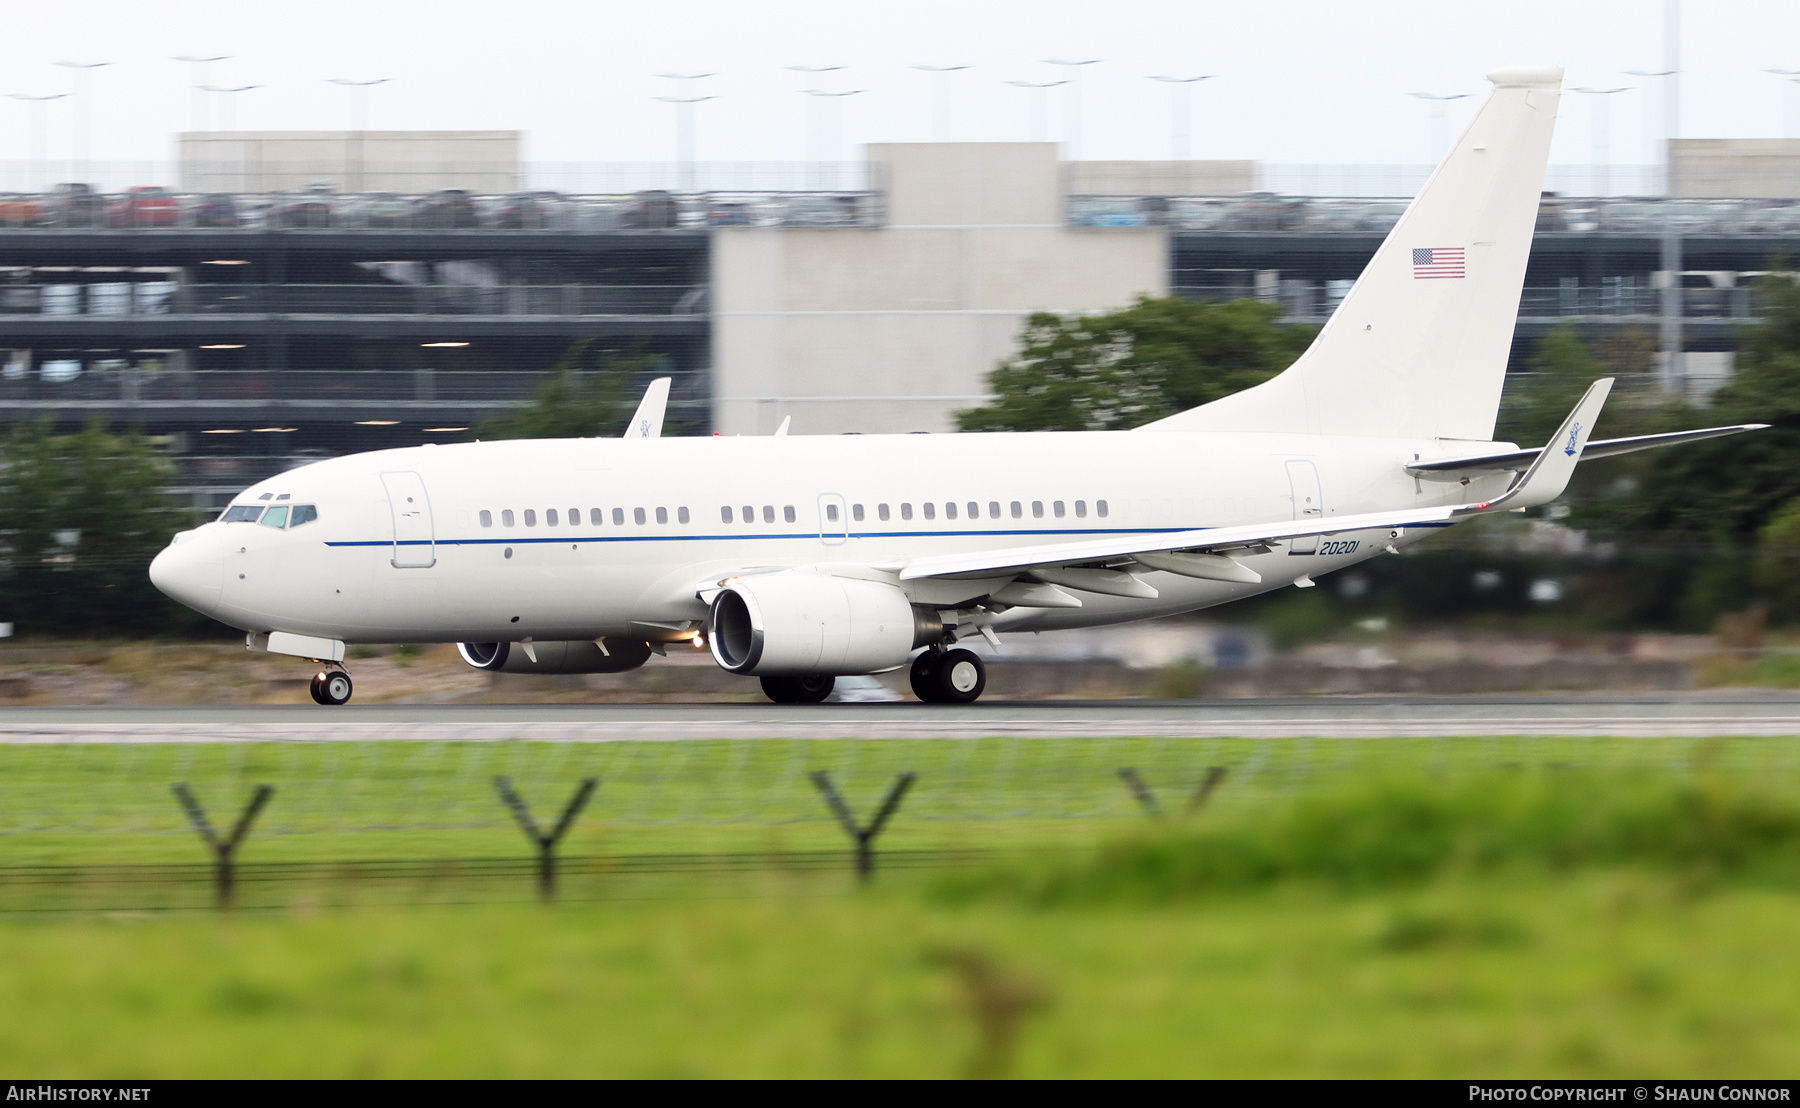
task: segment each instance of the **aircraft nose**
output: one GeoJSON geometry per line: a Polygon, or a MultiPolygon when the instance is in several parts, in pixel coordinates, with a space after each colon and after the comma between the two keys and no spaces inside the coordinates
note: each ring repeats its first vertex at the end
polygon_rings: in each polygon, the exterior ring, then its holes
{"type": "Polygon", "coordinates": [[[209,526],[181,533],[153,559],[148,571],[152,582],[163,593],[183,604],[203,613],[209,613],[219,600],[223,578],[222,556],[223,546],[221,536],[209,526]]]}

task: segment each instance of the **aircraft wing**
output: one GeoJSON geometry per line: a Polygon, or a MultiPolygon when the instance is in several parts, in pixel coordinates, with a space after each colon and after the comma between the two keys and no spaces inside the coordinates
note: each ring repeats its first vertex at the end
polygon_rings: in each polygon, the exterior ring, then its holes
{"type": "MultiPolygon", "coordinates": [[[[1746,424],[1601,440],[1590,440],[1582,452],[1583,461],[1768,428],[1769,424],[1746,424]]],[[[1524,469],[1540,452],[1539,448],[1507,452],[1462,456],[1406,465],[1407,472],[1420,476],[1435,475],[1449,478],[1462,475],[1524,469]]]]}
{"type": "Polygon", "coordinates": [[[660,437],[672,379],[664,376],[652,381],[631,420],[623,437],[629,439],[651,439],[660,437]]]}
{"type": "Polygon", "coordinates": [[[1614,381],[1608,378],[1595,381],[1546,446],[1534,454],[1513,486],[1494,500],[1467,504],[1147,534],[1141,533],[1075,543],[1045,544],[913,559],[898,569],[901,580],[1009,571],[1031,571],[1043,580],[1051,580],[1036,567],[1056,568],[1152,555],[1142,561],[1151,568],[1172,568],[1186,558],[1184,570],[1195,576],[1214,576],[1223,571],[1226,580],[1261,580],[1251,570],[1226,558],[1194,559],[1185,552],[1204,555],[1298,537],[1447,523],[1478,514],[1534,506],[1549,502],[1561,494],[1587,446],[1586,433],[1593,425],[1614,381]]]}

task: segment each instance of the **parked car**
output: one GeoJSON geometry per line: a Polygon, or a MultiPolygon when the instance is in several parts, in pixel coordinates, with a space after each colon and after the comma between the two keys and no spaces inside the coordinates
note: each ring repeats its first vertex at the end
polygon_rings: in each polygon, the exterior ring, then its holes
{"type": "Polygon", "coordinates": [[[400,229],[410,226],[412,219],[412,208],[405,199],[392,192],[378,192],[367,195],[355,207],[355,222],[364,227],[379,229],[400,229]]]}
{"type": "Polygon", "coordinates": [[[274,225],[283,228],[299,228],[328,227],[333,226],[334,196],[328,186],[318,184],[311,187],[304,193],[278,202],[274,214],[274,225]]]}
{"type": "Polygon", "coordinates": [[[199,198],[190,209],[190,220],[193,226],[205,228],[227,228],[239,226],[241,221],[235,197],[229,194],[208,194],[199,198]]]}
{"type": "Polygon", "coordinates": [[[754,217],[749,204],[741,202],[719,202],[708,212],[707,219],[709,226],[748,226],[754,224],[754,217]]]}
{"type": "Polygon", "coordinates": [[[466,190],[448,189],[436,191],[421,199],[413,212],[416,226],[439,229],[476,227],[479,222],[473,197],[466,190]]]}
{"type": "Polygon", "coordinates": [[[63,227],[87,227],[98,226],[104,219],[104,199],[89,183],[57,183],[50,194],[47,214],[50,222],[63,227]]]}
{"type": "Polygon", "coordinates": [[[647,190],[638,192],[620,215],[618,226],[629,229],[665,229],[677,227],[679,221],[679,203],[673,195],[665,190],[647,190]]]}
{"type": "Polygon", "coordinates": [[[492,222],[495,227],[506,229],[545,229],[551,227],[561,198],[556,193],[539,191],[513,194],[503,198],[493,210],[492,222]]]}
{"type": "Polygon", "coordinates": [[[42,207],[36,197],[20,193],[0,193],[0,226],[16,227],[33,226],[39,223],[43,214],[42,207]]]}
{"type": "Polygon", "coordinates": [[[106,222],[109,227],[152,227],[175,226],[179,221],[180,209],[178,200],[168,189],[158,186],[138,186],[130,188],[106,206],[106,222]]]}

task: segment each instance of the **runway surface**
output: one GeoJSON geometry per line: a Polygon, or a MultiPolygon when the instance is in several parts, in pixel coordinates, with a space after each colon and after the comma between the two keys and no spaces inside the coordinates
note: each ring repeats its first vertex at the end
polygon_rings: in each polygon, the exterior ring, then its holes
{"type": "Polygon", "coordinates": [[[159,708],[0,708],[0,744],[287,741],[323,742],[389,739],[424,741],[667,741],[728,738],[878,738],[883,739],[1089,736],[1366,738],[1392,736],[1552,735],[1637,737],[1800,736],[1800,694],[1733,691],[1632,696],[1367,697],[1221,701],[1107,701],[991,702],[959,708],[909,703],[790,706],[751,704],[497,705],[240,706],[159,708]]]}

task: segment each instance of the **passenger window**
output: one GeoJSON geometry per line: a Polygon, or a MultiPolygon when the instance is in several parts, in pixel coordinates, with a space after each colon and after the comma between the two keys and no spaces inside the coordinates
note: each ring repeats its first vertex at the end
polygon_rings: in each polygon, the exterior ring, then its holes
{"type": "Polygon", "coordinates": [[[678,507],[677,514],[678,523],[685,524],[689,523],[690,519],[689,509],[686,506],[678,507]]]}
{"type": "Polygon", "coordinates": [[[547,526],[554,527],[559,525],[559,514],[557,509],[548,509],[545,514],[545,521],[547,526]]]}
{"type": "Polygon", "coordinates": [[[900,510],[901,519],[909,521],[913,518],[913,509],[911,503],[901,503],[900,510]]]}
{"type": "Polygon", "coordinates": [[[928,520],[932,520],[936,518],[936,510],[934,502],[925,502],[922,506],[922,513],[924,518],[928,520]]]}
{"type": "Polygon", "coordinates": [[[260,521],[262,525],[279,529],[286,526],[289,509],[286,505],[269,508],[263,515],[260,521]]]}
{"type": "Polygon", "coordinates": [[[794,505],[785,505],[783,511],[783,517],[785,522],[792,523],[796,521],[796,511],[794,505]]]}
{"type": "Polygon", "coordinates": [[[666,508],[658,506],[655,510],[656,523],[661,524],[668,524],[668,513],[666,508]]]}
{"type": "Polygon", "coordinates": [[[945,506],[945,518],[948,520],[953,520],[957,518],[957,506],[955,502],[947,502],[945,506]]]}
{"type": "Polygon", "coordinates": [[[981,518],[980,506],[978,502],[969,502],[967,505],[967,517],[972,520],[977,520],[981,518]]]}
{"type": "Polygon", "coordinates": [[[1052,506],[1053,514],[1056,518],[1063,518],[1066,512],[1065,503],[1059,500],[1054,502],[1052,506]]]}
{"type": "Polygon", "coordinates": [[[255,522],[263,512],[263,505],[236,505],[228,508],[220,518],[221,522],[227,523],[240,522],[255,522]]]}
{"type": "Polygon", "coordinates": [[[513,511],[509,510],[502,510],[501,514],[501,518],[503,526],[510,528],[515,525],[515,519],[513,511]]]}
{"type": "Polygon", "coordinates": [[[579,508],[572,508],[568,510],[567,519],[570,527],[580,527],[581,514],[579,508]]]}
{"type": "Polygon", "coordinates": [[[1044,506],[1042,501],[1032,501],[1032,514],[1033,518],[1042,518],[1044,514],[1044,506]]]}
{"type": "Polygon", "coordinates": [[[774,523],[774,509],[772,505],[764,505],[762,509],[762,515],[764,523],[774,523]]]}
{"type": "Polygon", "coordinates": [[[295,505],[292,509],[289,521],[289,529],[294,528],[317,519],[318,515],[316,506],[310,505],[295,505]]]}
{"type": "Polygon", "coordinates": [[[1075,510],[1075,515],[1079,518],[1085,518],[1087,514],[1087,503],[1083,500],[1078,500],[1074,502],[1075,510]]]}
{"type": "Polygon", "coordinates": [[[622,508],[614,508],[612,511],[612,523],[616,526],[622,526],[624,523],[624,513],[622,508]]]}
{"type": "Polygon", "coordinates": [[[728,505],[721,508],[721,519],[723,524],[731,524],[733,521],[733,509],[728,505]]]}
{"type": "Polygon", "coordinates": [[[997,519],[1001,517],[1001,510],[998,502],[990,502],[988,508],[989,518],[997,519]]]}
{"type": "Polygon", "coordinates": [[[597,527],[603,525],[604,515],[602,509],[594,508],[589,511],[590,524],[597,527]]]}
{"type": "Polygon", "coordinates": [[[535,527],[537,522],[535,510],[528,509],[523,511],[523,521],[526,527],[535,527]]]}
{"type": "Polygon", "coordinates": [[[1096,513],[1098,517],[1105,518],[1109,516],[1109,510],[1108,501],[1104,500],[1097,500],[1095,504],[1096,513]]]}
{"type": "Polygon", "coordinates": [[[852,520],[856,522],[862,522],[865,518],[863,505],[859,504],[853,504],[851,510],[852,520]]]}
{"type": "Polygon", "coordinates": [[[890,516],[889,506],[885,503],[878,504],[877,513],[878,519],[885,522],[889,520],[890,516]]]}
{"type": "Polygon", "coordinates": [[[493,524],[493,518],[490,510],[480,510],[479,517],[480,526],[484,528],[491,528],[493,524]]]}
{"type": "Polygon", "coordinates": [[[1017,519],[1022,518],[1022,507],[1021,502],[1014,501],[1010,503],[1010,513],[1012,518],[1017,519]]]}
{"type": "Polygon", "coordinates": [[[754,507],[750,505],[745,505],[742,509],[742,521],[747,524],[755,523],[755,516],[754,507]]]}
{"type": "Polygon", "coordinates": [[[838,508],[835,503],[830,503],[826,505],[826,518],[828,522],[837,522],[839,515],[838,508]]]}
{"type": "Polygon", "coordinates": [[[636,507],[633,511],[634,522],[638,525],[644,525],[647,521],[647,517],[645,509],[641,507],[636,507]]]}

